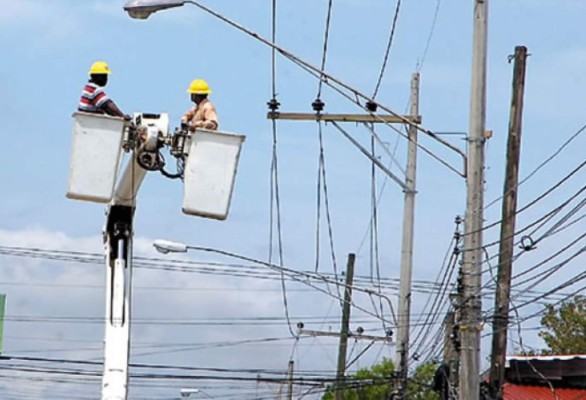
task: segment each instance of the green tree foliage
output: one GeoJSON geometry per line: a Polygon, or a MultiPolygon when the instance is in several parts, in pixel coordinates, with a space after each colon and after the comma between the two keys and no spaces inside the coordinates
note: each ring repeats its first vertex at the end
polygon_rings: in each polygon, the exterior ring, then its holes
{"type": "MultiPolygon", "coordinates": [[[[391,390],[391,375],[395,368],[391,360],[384,358],[382,362],[376,364],[369,368],[362,368],[352,375],[348,375],[343,386],[343,400],[387,400],[391,390]]],[[[408,387],[408,398],[415,400],[438,400],[439,396],[429,388],[435,371],[437,366],[432,363],[429,363],[418,366],[413,377],[410,379],[408,387]]],[[[335,400],[335,386],[331,385],[326,391],[321,400],[335,400]]]]}
{"type": "Polygon", "coordinates": [[[552,305],[547,305],[545,315],[541,318],[542,329],[539,334],[549,348],[543,351],[546,354],[586,354],[586,297],[578,295],[572,299],[561,303],[558,309],[552,305]]]}
{"type": "Polygon", "coordinates": [[[438,368],[437,364],[429,362],[430,363],[421,364],[417,367],[413,376],[410,380],[408,386],[408,400],[437,400],[440,398],[438,394],[430,389],[430,386],[433,380],[435,372],[438,368]]]}

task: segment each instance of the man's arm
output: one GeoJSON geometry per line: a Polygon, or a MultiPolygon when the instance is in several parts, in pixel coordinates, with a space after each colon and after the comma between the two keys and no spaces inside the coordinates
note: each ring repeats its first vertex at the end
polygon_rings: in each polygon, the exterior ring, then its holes
{"type": "Polygon", "coordinates": [[[213,130],[217,130],[219,125],[217,113],[215,108],[212,103],[207,103],[204,109],[204,121],[202,121],[201,127],[205,129],[213,130]]]}
{"type": "Polygon", "coordinates": [[[103,109],[108,115],[120,117],[125,119],[126,120],[130,120],[131,118],[129,115],[125,115],[118,107],[114,102],[114,101],[110,99],[110,100],[106,102],[103,106],[103,109]]]}
{"type": "Polygon", "coordinates": [[[195,107],[191,107],[187,112],[185,112],[181,119],[181,122],[184,123],[188,123],[193,118],[195,110],[195,107]]]}

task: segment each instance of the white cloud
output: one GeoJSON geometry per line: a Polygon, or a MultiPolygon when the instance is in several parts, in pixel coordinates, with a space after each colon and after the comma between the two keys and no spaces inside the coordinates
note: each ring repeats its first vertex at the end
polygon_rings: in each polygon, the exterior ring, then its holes
{"type": "MultiPolygon", "coordinates": [[[[254,338],[287,336],[281,327],[236,326],[168,325],[165,321],[194,321],[282,315],[282,302],[279,292],[262,290],[275,286],[275,282],[195,273],[172,272],[159,269],[145,269],[136,267],[134,274],[133,318],[136,322],[132,329],[132,341],[154,345],[154,349],[136,347],[131,362],[202,366],[223,366],[248,368],[252,358],[256,365],[283,368],[289,350],[286,345],[257,355],[258,347],[248,346],[206,349],[205,344],[254,338]],[[177,347],[167,347],[176,343],[191,343],[204,349],[173,351],[177,347]],[[217,291],[212,290],[198,291],[197,288],[223,288],[217,291]]],[[[97,264],[86,264],[21,257],[1,256],[0,292],[7,294],[7,304],[4,354],[99,361],[102,357],[104,290],[104,266],[97,264]],[[67,322],[48,322],[53,318],[74,318],[67,322]]],[[[102,251],[101,235],[77,238],[39,228],[12,231],[0,229],[0,246],[97,253],[102,251]]],[[[51,383],[39,381],[25,390],[28,398],[49,399],[66,386],[51,387],[51,383]]],[[[162,258],[153,250],[150,238],[137,238],[134,242],[135,255],[162,258]]],[[[0,385],[0,397],[6,398],[7,393],[23,393],[21,388],[0,385]]],[[[90,393],[98,393],[100,384],[96,382],[86,385],[90,393]]],[[[141,394],[139,387],[133,389],[135,396],[141,394]]],[[[30,379],[31,374],[22,374],[23,379],[30,379]]],[[[178,257],[170,257],[170,265],[178,257]]],[[[194,259],[186,254],[185,259],[194,259]]],[[[164,261],[157,264],[165,267],[164,261]]]]}

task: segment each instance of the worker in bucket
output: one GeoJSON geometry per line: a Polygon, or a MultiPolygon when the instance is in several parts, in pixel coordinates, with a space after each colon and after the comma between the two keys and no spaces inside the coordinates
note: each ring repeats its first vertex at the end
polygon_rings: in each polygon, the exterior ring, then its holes
{"type": "Polygon", "coordinates": [[[202,79],[194,79],[191,83],[187,91],[190,95],[192,100],[196,105],[186,112],[181,119],[182,127],[186,128],[193,132],[198,128],[201,128],[211,130],[218,130],[218,118],[216,110],[214,106],[208,98],[208,94],[212,94],[207,82],[202,79]]]}
{"type": "Polygon", "coordinates": [[[108,80],[108,76],[111,72],[107,63],[103,61],[97,61],[92,64],[89,71],[89,80],[83,89],[78,108],[79,111],[93,113],[110,115],[123,118],[128,121],[131,117],[123,113],[118,107],[112,99],[108,97],[103,88],[107,85],[108,80]]]}

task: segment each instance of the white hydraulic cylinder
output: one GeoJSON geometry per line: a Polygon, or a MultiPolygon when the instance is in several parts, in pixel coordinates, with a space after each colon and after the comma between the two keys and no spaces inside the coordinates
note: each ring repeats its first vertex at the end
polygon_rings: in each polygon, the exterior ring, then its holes
{"type": "MultiPolygon", "coordinates": [[[[117,259],[113,262],[113,267],[107,267],[106,314],[105,347],[104,372],[102,382],[102,400],[126,400],[128,389],[128,371],[130,324],[130,286],[132,271],[130,257],[126,257],[128,261],[117,259]]],[[[127,248],[131,248],[131,239],[127,248]]]]}
{"type": "Polygon", "coordinates": [[[130,215],[128,219],[128,234],[112,242],[113,235],[111,231],[113,222],[109,221],[106,227],[107,234],[106,247],[106,322],[104,344],[104,368],[102,382],[102,400],[126,400],[128,393],[128,368],[130,348],[131,294],[132,270],[132,223],[137,194],[147,172],[136,161],[136,155],[134,152],[131,160],[127,165],[115,192],[109,213],[112,213],[112,207],[128,208],[130,215]],[[116,260],[111,260],[112,250],[116,245],[116,260]]]}
{"type": "Polygon", "coordinates": [[[121,205],[135,207],[137,194],[147,172],[136,162],[136,156],[133,152],[132,160],[128,163],[120,180],[117,186],[113,197],[112,204],[117,205],[121,205]]]}

